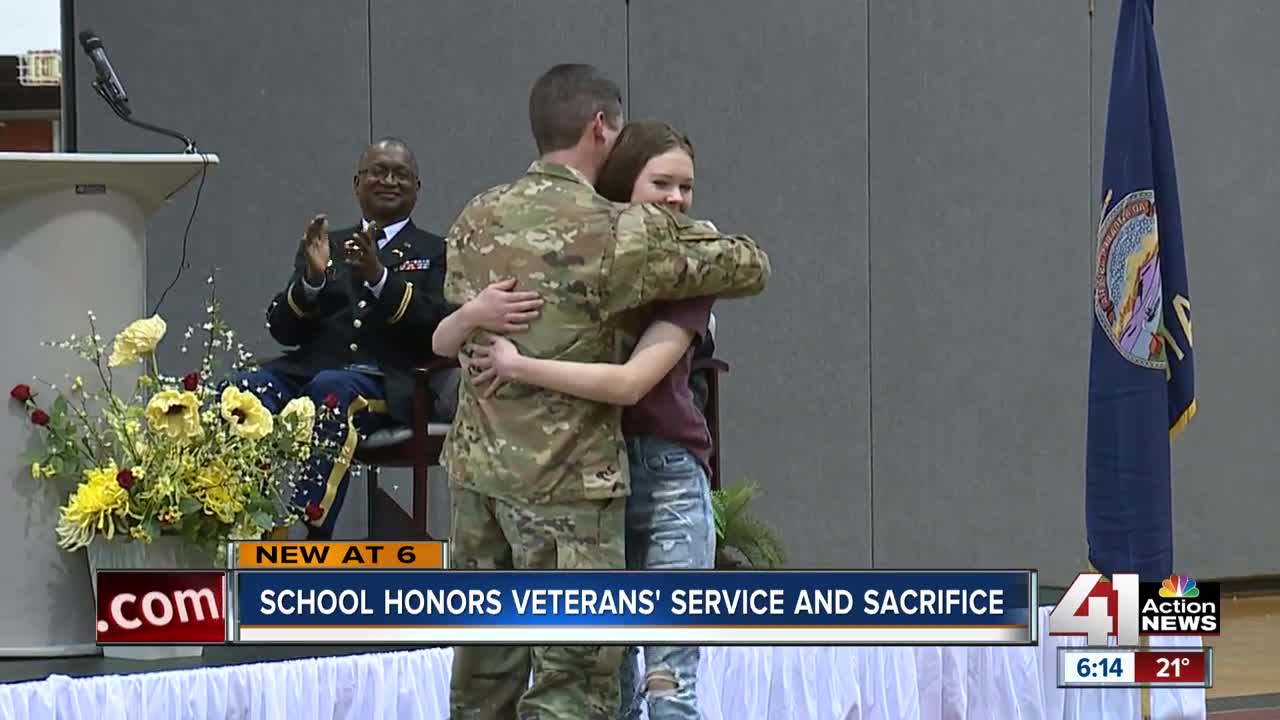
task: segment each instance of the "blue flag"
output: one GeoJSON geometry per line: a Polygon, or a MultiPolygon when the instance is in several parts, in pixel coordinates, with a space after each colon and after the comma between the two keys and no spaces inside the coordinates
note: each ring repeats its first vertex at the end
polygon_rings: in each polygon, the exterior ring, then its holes
{"type": "Polygon", "coordinates": [[[1138,573],[1143,581],[1158,581],[1173,574],[1173,550],[1170,442],[1195,413],[1191,309],[1172,141],[1154,34],[1152,0],[1123,0],[1117,31],[1106,131],[1102,183],[1102,207],[1094,266],[1094,318],[1091,342],[1086,459],[1086,522],[1090,564],[1101,574],[1138,573]]]}

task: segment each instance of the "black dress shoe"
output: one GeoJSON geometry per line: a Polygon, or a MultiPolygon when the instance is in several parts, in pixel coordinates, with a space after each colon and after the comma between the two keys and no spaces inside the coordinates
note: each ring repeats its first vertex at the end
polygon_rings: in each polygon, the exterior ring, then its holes
{"type": "Polygon", "coordinates": [[[321,528],[308,526],[307,541],[328,541],[332,540],[332,531],[321,528]]]}

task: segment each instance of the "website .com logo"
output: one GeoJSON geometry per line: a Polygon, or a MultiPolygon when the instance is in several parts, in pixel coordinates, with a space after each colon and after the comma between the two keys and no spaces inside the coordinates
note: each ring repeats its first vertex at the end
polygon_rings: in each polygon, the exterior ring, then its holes
{"type": "Polygon", "coordinates": [[[97,610],[96,639],[99,645],[122,644],[183,645],[221,643],[226,641],[227,607],[225,571],[177,570],[156,571],[136,570],[100,570],[96,572],[97,588],[97,610]]]}

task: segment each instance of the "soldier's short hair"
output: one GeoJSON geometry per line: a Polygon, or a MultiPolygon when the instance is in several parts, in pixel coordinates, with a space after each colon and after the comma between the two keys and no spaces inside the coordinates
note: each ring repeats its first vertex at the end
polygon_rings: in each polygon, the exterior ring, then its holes
{"type": "Polygon", "coordinates": [[[535,83],[530,94],[529,109],[531,128],[540,154],[571,148],[578,143],[584,129],[598,112],[603,112],[606,120],[614,128],[621,122],[622,106],[621,89],[593,65],[566,63],[556,65],[545,72],[535,83]]]}

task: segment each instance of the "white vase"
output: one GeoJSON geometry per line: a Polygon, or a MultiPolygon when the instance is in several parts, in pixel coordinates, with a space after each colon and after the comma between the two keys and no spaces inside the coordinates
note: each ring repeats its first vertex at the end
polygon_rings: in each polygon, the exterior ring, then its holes
{"type": "MultiPolygon", "coordinates": [[[[180,536],[162,536],[150,543],[113,541],[96,539],[85,548],[96,601],[98,570],[127,569],[158,570],[163,569],[205,569],[214,566],[205,556],[187,545],[180,536]]],[[[204,646],[116,646],[108,645],[102,647],[103,657],[133,660],[161,660],[179,658],[199,657],[203,655],[204,646]]]]}

